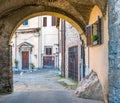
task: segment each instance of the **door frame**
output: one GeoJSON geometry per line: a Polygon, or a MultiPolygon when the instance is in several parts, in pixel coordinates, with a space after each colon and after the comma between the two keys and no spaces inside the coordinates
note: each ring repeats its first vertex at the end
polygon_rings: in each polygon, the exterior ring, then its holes
{"type": "Polygon", "coordinates": [[[25,71],[24,70],[23,68],[22,70],[22,52],[28,52],[29,56],[28,58],[29,60],[29,68],[26,70],[30,70],[30,68],[31,56],[30,51],[21,51],[20,54],[20,58],[21,62],[20,60],[21,64],[20,62],[21,68],[21,70],[25,71]]]}
{"type": "Polygon", "coordinates": [[[23,54],[22,56],[23,52],[27,52],[28,54],[28,69],[25,70],[29,70],[30,68],[30,58],[29,60],[30,55],[29,51],[22,51],[21,54],[22,55],[21,58],[22,63],[21,61],[22,66],[21,64],[22,68],[20,69],[24,70],[23,67],[23,60],[22,62],[23,58],[22,59],[23,56],[23,54]]]}

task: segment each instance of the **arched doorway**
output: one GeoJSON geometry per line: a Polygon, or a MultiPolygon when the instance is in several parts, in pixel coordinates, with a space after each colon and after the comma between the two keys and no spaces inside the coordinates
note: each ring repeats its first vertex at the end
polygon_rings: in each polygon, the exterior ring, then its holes
{"type": "MultiPolygon", "coordinates": [[[[65,2],[59,1],[38,1],[34,1],[30,0],[32,1],[27,2],[29,1],[24,2],[22,1],[16,2],[15,0],[13,4],[13,2],[10,2],[11,9],[7,8],[4,10],[8,10],[6,13],[2,12],[1,15],[1,23],[0,21],[1,27],[1,31],[2,37],[1,37],[2,44],[1,47],[2,47],[1,51],[3,52],[2,55],[8,54],[9,50],[9,45],[8,47],[10,35],[10,33],[12,37],[12,35],[18,26],[25,20],[34,16],[38,15],[54,15],[65,19],[72,23],[76,28],[79,32],[80,31],[81,36],[85,39],[84,32],[85,34],[85,25],[88,24],[89,19],[90,15],[90,13],[94,5],[98,3],[96,3],[91,1],[89,4],[87,1],[85,2],[80,1],[79,3],[76,1],[75,2],[69,1],[63,1],[65,2]],[[80,6],[79,10],[75,7],[80,6]],[[5,37],[6,39],[3,41],[2,41],[5,37]],[[79,4],[77,5],[76,5],[77,3],[79,4]],[[85,6],[82,5],[84,4],[85,6]],[[87,7],[89,8],[84,8],[87,7]],[[4,44],[6,45],[3,45],[4,44]]],[[[10,64],[9,63],[10,59],[9,56],[4,56],[2,62],[6,64],[2,65],[4,64],[1,64],[1,68],[5,68],[2,70],[8,71],[6,72],[5,72],[1,75],[6,74],[4,75],[9,74],[9,77],[8,75],[3,79],[4,85],[6,88],[5,92],[12,91],[11,88],[13,87],[10,87],[12,82],[12,76],[10,68],[10,64]],[[8,81],[4,82],[6,79],[7,76],[7,80],[8,81]],[[6,87],[6,84],[10,85],[6,87]]],[[[9,2],[4,2],[3,5],[8,3],[9,2]]],[[[105,7],[105,4],[104,3],[100,3],[103,4],[105,7]]],[[[104,8],[104,6],[102,9],[103,12],[104,8]]]]}

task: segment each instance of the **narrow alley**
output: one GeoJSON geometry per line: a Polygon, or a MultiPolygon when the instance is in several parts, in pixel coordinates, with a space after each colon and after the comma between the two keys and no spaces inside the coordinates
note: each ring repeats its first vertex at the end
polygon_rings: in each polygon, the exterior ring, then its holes
{"type": "Polygon", "coordinates": [[[61,78],[59,76],[59,71],[58,71],[54,69],[43,69],[41,70],[32,72],[22,73],[16,73],[12,76],[14,76],[14,92],[12,94],[6,95],[1,95],[0,98],[0,103],[103,103],[99,101],[98,101],[83,99],[77,98],[74,94],[74,90],[72,90],[68,89],[63,86],[58,82],[61,78]]]}

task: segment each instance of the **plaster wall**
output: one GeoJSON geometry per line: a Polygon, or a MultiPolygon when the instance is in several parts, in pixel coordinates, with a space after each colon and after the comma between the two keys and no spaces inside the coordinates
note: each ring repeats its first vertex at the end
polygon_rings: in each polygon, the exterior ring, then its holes
{"type": "MultiPolygon", "coordinates": [[[[56,26],[52,26],[52,16],[47,15],[43,15],[45,16],[42,16],[42,18],[40,22],[41,22],[41,26],[42,26],[41,30],[40,34],[41,32],[41,48],[40,46],[41,50],[41,53],[42,57],[41,57],[43,60],[43,56],[47,56],[45,52],[45,47],[52,47],[52,56],[56,57],[55,58],[55,67],[59,66],[58,65],[58,59],[57,55],[58,57],[57,51],[58,53],[58,28],[57,30],[56,26]],[[46,17],[47,17],[47,26],[44,27],[43,24],[43,18],[46,17]]],[[[41,65],[43,68],[43,61],[42,59],[41,65]]]]}
{"type": "Polygon", "coordinates": [[[21,70],[22,68],[22,58],[21,51],[19,51],[19,45],[24,42],[27,42],[31,44],[32,45],[33,45],[32,51],[29,53],[29,62],[34,64],[37,69],[38,67],[38,47],[39,49],[38,44],[38,36],[34,36],[39,34],[37,33],[27,33],[21,34],[17,33],[17,35],[16,33],[17,37],[14,36],[12,40],[12,51],[13,49],[12,55],[13,59],[12,57],[13,67],[15,66],[14,62],[16,57],[16,61],[17,59],[19,63],[18,67],[20,67],[17,69],[21,70]],[[17,50],[16,52],[15,48],[16,46],[17,50]]]}
{"type": "MultiPolygon", "coordinates": [[[[86,54],[87,54],[86,56],[87,64],[90,69],[91,70],[95,71],[97,74],[101,83],[105,99],[105,102],[107,103],[108,89],[107,90],[108,86],[108,24],[107,26],[108,22],[108,15],[104,16],[101,15],[100,10],[96,7],[95,7],[92,12],[91,15],[90,19],[89,24],[92,24],[96,22],[98,18],[98,16],[100,16],[102,20],[102,44],[100,45],[88,47],[86,49],[86,54]]],[[[106,13],[107,15],[107,12],[106,13]]]]}
{"type": "MultiPolygon", "coordinates": [[[[21,52],[20,52],[18,47],[21,43],[26,42],[27,42],[33,45],[32,52],[30,54],[29,58],[30,62],[34,64],[36,68],[41,68],[43,63],[41,55],[42,54],[46,55],[45,54],[45,46],[52,46],[53,54],[51,54],[55,56],[56,52],[58,52],[58,45],[57,47],[58,41],[58,28],[57,30],[56,26],[52,26],[51,24],[52,20],[51,22],[51,16],[47,16],[48,15],[44,16],[39,16],[32,18],[28,20],[28,25],[23,25],[23,24],[18,28],[11,41],[13,46],[13,56],[12,54],[13,59],[12,60],[13,66],[15,66],[14,62],[15,58],[19,61],[19,68],[17,69],[21,70],[22,66],[22,60],[21,62],[22,57],[21,52]],[[28,29],[29,30],[35,29],[36,28],[40,28],[40,31],[39,32],[31,33],[20,33],[21,29],[23,31],[28,29]],[[43,17],[47,17],[47,26],[45,27],[43,27],[43,17]],[[15,46],[17,46],[17,51],[15,51],[15,46]],[[39,64],[40,62],[40,66],[39,64]]],[[[56,62],[58,62],[56,58],[55,57],[55,65],[59,64],[57,63],[56,62]]]]}

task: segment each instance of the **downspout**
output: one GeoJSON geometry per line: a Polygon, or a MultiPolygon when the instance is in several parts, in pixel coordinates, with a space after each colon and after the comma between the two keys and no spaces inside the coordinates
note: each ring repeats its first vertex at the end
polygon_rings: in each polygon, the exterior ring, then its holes
{"type": "MultiPolygon", "coordinates": [[[[39,46],[40,38],[40,30],[38,30],[38,64],[38,68],[40,68],[40,62],[39,64],[40,58],[40,44],[39,46]]],[[[40,28],[39,21],[39,15],[38,18],[38,29],[40,28]]]]}
{"type": "Polygon", "coordinates": [[[60,36],[59,38],[60,34],[59,32],[60,28],[59,30],[60,24],[60,18],[57,18],[57,22],[56,27],[58,30],[58,70],[60,70],[59,65],[59,57],[60,55],[59,56],[60,50],[60,36]]]}
{"type": "Polygon", "coordinates": [[[15,32],[15,58],[17,61],[17,32],[15,32]]]}
{"type": "Polygon", "coordinates": [[[64,78],[65,76],[65,64],[66,62],[65,57],[66,45],[66,23],[64,19],[64,78]]]}
{"type": "Polygon", "coordinates": [[[62,60],[61,67],[62,65],[61,74],[64,78],[65,76],[65,27],[66,29],[65,25],[65,21],[63,19],[61,22],[61,43],[62,53],[61,51],[62,58],[62,60]]]}

